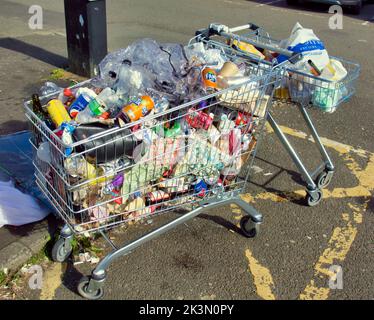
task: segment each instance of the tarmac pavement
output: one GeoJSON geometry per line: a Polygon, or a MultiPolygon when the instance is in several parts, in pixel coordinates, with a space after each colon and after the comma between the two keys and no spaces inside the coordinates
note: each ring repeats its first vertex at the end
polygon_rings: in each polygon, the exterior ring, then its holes
{"type": "MultiPolygon", "coordinates": [[[[261,25],[276,38],[286,38],[296,21],[313,30],[325,43],[330,54],[344,57],[359,62],[362,68],[355,96],[334,114],[323,114],[314,109],[309,111],[336,167],[333,181],[324,191],[324,200],[316,207],[310,208],[303,205],[302,200],[305,192],[295,168],[274,134],[269,128],[260,147],[255,165],[259,168],[253,176],[244,199],[251,202],[265,216],[260,235],[253,239],[246,239],[238,231],[237,224],[242,214],[238,208],[227,206],[213,210],[144,245],[111,265],[105,285],[105,299],[373,299],[374,202],[373,197],[374,184],[373,103],[373,62],[374,4],[365,5],[360,16],[344,16],[344,30],[329,30],[327,8],[318,9],[311,5],[288,8],[286,1],[196,0],[177,3],[169,0],[157,1],[111,1],[107,0],[109,50],[124,47],[137,38],[148,37],[161,41],[186,43],[198,28],[207,26],[211,22],[220,22],[233,26],[251,22],[261,25]],[[343,273],[343,289],[332,289],[328,287],[330,266],[341,266],[343,273]]],[[[28,30],[26,20],[29,0],[2,1],[0,17],[0,73],[1,107],[4,111],[11,103],[13,107],[10,112],[1,112],[0,119],[2,124],[12,121],[24,123],[21,100],[29,96],[53,66],[66,64],[63,9],[61,2],[37,1],[46,9],[44,18],[45,28],[41,31],[28,30]],[[15,45],[21,41],[27,45],[15,45]],[[23,68],[14,67],[21,63],[23,68]]],[[[76,285],[81,276],[90,274],[93,266],[87,264],[75,266],[69,263],[44,265],[43,290],[30,290],[25,280],[18,299],[80,299],[76,292],[76,285]]],[[[287,105],[276,105],[272,110],[291,142],[300,153],[307,167],[314,168],[320,163],[320,158],[295,108],[287,105]]],[[[177,216],[176,212],[154,219],[153,224],[131,226],[114,232],[111,236],[119,243],[129,241],[177,216]]],[[[14,130],[19,127],[7,126],[14,130]]]]}

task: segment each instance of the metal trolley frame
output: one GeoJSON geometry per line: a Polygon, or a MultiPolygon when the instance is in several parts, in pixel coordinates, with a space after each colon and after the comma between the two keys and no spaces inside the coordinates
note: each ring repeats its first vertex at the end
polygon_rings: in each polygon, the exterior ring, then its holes
{"type": "MultiPolygon", "coordinates": [[[[328,186],[332,179],[335,168],[331,159],[323,144],[315,126],[307,110],[310,107],[314,107],[322,100],[330,99],[332,105],[330,105],[330,112],[334,111],[342,103],[348,100],[355,92],[355,86],[360,70],[359,64],[336,57],[330,57],[337,60],[347,69],[348,73],[343,79],[335,82],[317,77],[308,73],[295,70],[293,65],[299,57],[294,56],[283,75],[285,80],[287,80],[294,90],[291,93],[291,101],[295,103],[303,118],[311,134],[322,159],[322,163],[313,171],[309,172],[300,157],[283,132],[270,111],[267,116],[267,120],[299,171],[306,184],[306,203],[310,206],[315,206],[323,199],[322,188],[328,186]],[[300,93],[296,88],[301,88],[300,93]]],[[[206,29],[201,29],[196,32],[196,41],[202,41],[210,43],[225,50],[231,51],[232,47],[222,42],[215,40],[214,36],[220,36],[225,39],[242,41],[253,45],[260,48],[280,53],[287,56],[292,55],[289,51],[281,48],[280,43],[281,41],[271,38],[267,32],[256,25],[251,23],[242,26],[231,28],[221,24],[213,23],[206,29]],[[244,30],[250,31],[241,35],[236,33],[244,30]]],[[[256,61],[260,64],[268,64],[269,62],[261,59],[257,56],[250,54],[239,49],[236,49],[241,55],[246,56],[252,61],[256,61]]]]}
{"type": "MultiPolygon", "coordinates": [[[[147,242],[210,209],[231,203],[238,205],[246,213],[241,220],[240,224],[243,235],[250,238],[255,236],[263,219],[262,215],[239,197],[245,188],[266,121],[268,110],[272,102],[274,90],[279,85],[285,65],[262,65],[243,59],[246,72],[251,75],[250,80],[176,106],[156,114],[152,114],[121,127],[115,127],[69,144],[63,142],[56,132],[51,130],[32,110],[31,101],[25,102],[26,115],[31,127],[32,137],[30,141],[35,150],[34,161],[36,183],[66,224],[61,230],[60,237],[53,247],[52,256],[55,261],[64,262],[72,252],[72,240],[74,235],[98,231],[111,246],[113,250],[100,261],[89,277],[83,277],[78,286],[78,291],[84,298],[97,299],[102,297],[107,267],[117,258],[127,254],[142,244],[147,242]],[[202,135],[192,138],[193,133],[200,132],[194,125],[205,126],[194,121],[197,112],[215,116],[223,111],[236,114],[240,112],[249,115],[246,122],[240,122],[234,129],[238,135],[247,135],[254,141],[253,148],[245,149],[240,142],[228,152],[229,156],[208,142],[213,138],[202,135]],[[115,166],[108,169],[102,162],[124,156],[125,151],[123,145],[127,141],[144,141],[152,130],[156,132],[160,126],[176,120],[187,121],[192,121],[194,130],[181,139],[175,138],[166,142],[173,146],[167,151],[166,145],[153,145],[157,139],[153,139],[137,162],[115,161],[115,166]],[[109,229],[131,221],[152,218],[156,215],[182,207],[190,211],[128,244],[118,247],[110,240],[105,232],[109,229]],[[203,192],[199,190],[184,187],[203,174],[198,170],[206,170],[208,166],[212,170],[219,170],[223,183],[213,185],[203,192]],[[143,194],[155,189],[162,191],[171,186],[173,195],[164,200],[144,204],[135,208],[123,205],[130,199],[136,200],[139,192],[143,194]],[[126,177],[119,194],[102,194],[104,189],[119,173],[126,177]],[[42,160],[37,155],[42,144],[49,148],[50,160],[42,160]],[[180,151],[184,152],[178,160],[173,159],[180,151]],[[239,170],[245,173],[245,178],[240,178],[239,170]],[[130,130],[136,126],[140,127],[135,132],[130,130]],[[171,165],[175,166],[170,177],[170,169],[171,165]],[[170,158],[175,160],[172,165],[170,158]],[[173,145],[178,140],[177,146],[173,145]]],[[[43,104],[59,94],[53,93],[40,98],[43,104]]],[[[229,60],[237,58],[236,53],[224,53],[229,60]]],[[[73,87],[90,86],[91,79],[73,87]]],[[[235,140],[234,134],[230,139],[235,140]]]]}

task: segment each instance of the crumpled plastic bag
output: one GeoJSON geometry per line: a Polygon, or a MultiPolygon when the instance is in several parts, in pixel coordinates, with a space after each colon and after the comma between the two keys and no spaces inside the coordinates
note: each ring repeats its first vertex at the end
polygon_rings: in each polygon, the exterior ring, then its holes
{"type": "MultiPolygon", "coordinates": [[[[297,22],[292,30],[289,38],[281,42],[281,47],[286,48],[291,51],[295,53],[302,53],[303,56],[301,60],[296,63],[292,68],[301,71],[306,72],[310,72],[311,68],[307,61],[311,59],[314,64],[319,70],[323,70],[329,62],[329,56],[324,44],[315,34],[312,29],[308,29],[301,26],[301,24],[297,22]]],[[[288,59],[285,55],[281,55],[277,57],[278,64],[288,59]]]]}
{"type": "Polygon", "coordinates": [[[122,64],[126,50],[126,48],[123,48],[116,51],[107,54],[98,65],[99,69],[99,76],[95,79],[98,80],[94,83],[102,87],[112,87],[116,81],[119,73],[119,70],[122,64]]]}
{"type": "Polygon", "coordinates": [[[223,55],[222,51],[218,49],[209,48],[211,49],[205,49],[203,42],[198,42],[184,47],[185,52],[186,56],[189,61],[197,61],[201,64],[205,64],[207,65],[214,66],[214,68],[220,69],[227,60],[223,55]]]}
{"type": "Polygon", "coordinates": [[[39,90],[39,92],[40,96],[44,96],[50,94],[58,92],[63,90],[64,89],[58,86],[55,83],[48,81],[43,84],[43,85],[39,90]]]}
{"type": "Polygon", "coordinates": [[[171,93],[175,90],[177,81],[185,74],[185,67],[188,61],[184,54],[182,45],[176,44],[160,44],[154,40],[148,38],[137,40],[126,48],[110,53],[103,59],[99,65],[100,74],[99,77],[105,86],[113,86],[115,82],[119,79],[119,75],[120,69],[124,61],[128,61],[132,67],[137,67],[145,73],[149,72],[155,77],[155,81],[159,88],[163,85],[167,92],[171,93]]]}
{"type": "Polygon", "coordinates": [[[143,91],[148,88],[152,88],[154,85],[156,77],[142,66],[130,65],[123,63],[119,69],[118,78],[115,87],[117,95],[123,99],[130,98],[136,96],[138,92],[143,91]]]}

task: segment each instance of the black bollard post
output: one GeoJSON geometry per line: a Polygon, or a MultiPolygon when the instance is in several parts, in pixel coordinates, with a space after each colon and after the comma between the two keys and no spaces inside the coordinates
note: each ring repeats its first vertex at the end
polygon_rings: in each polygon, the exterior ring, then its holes
{"type": "Polygon", "coordinates": [[[91,78],[98,74],[98,64],[107,53],[107,35],[106,12],[106,4],[105,0],[64,0],[66,29],[68,55],[70,71],[77,74],[91,78]]]}

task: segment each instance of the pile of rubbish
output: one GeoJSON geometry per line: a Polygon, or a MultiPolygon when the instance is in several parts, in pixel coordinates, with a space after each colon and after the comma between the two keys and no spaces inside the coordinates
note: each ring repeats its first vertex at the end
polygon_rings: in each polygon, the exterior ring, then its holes
{"type": "MultiPolygon", "coordinates": [[[[91,221],[101,221],[114,214],[121,214],[122,220],[153,212],[162,207],[160,203],[187,201],[188,197],[203,198],[222,190],[235,186],[237,176],[257,142],[254,133],[259,120],[264,118],[269,97],[261,89],[260,72],[251,70],[245,60],[226,56],[220,49],[206,48],[202,42],[184,47],[178,44],[160,44],[150,39],[141,39],[124,49],[108,54],[99,65],[100,71],[99,76],[79,86],[65,89],[56,87],[53,83],[47,83],[41,88],[40,97],[35,94],[32,101],[33,112],[54,134],[62,142],[53,145],[43,137],[36,142],[38,159],[42,162],[40,171],[44,173],[49,183],[46,188],[62,197],[78,211],[85,210],[91,221]],[[66,185],[80,187],[66,195],[66,185]],[[55,168],[60,175],[53,174],[53,170],[41,167],[46,164],[55,168]],[[62,177],[64,183],[56,183],[62,177]],[[62,150],[57,150],[61,144],[62,150]]],[[[87,220],[85,215],[79,223],[87,220]]]]}

